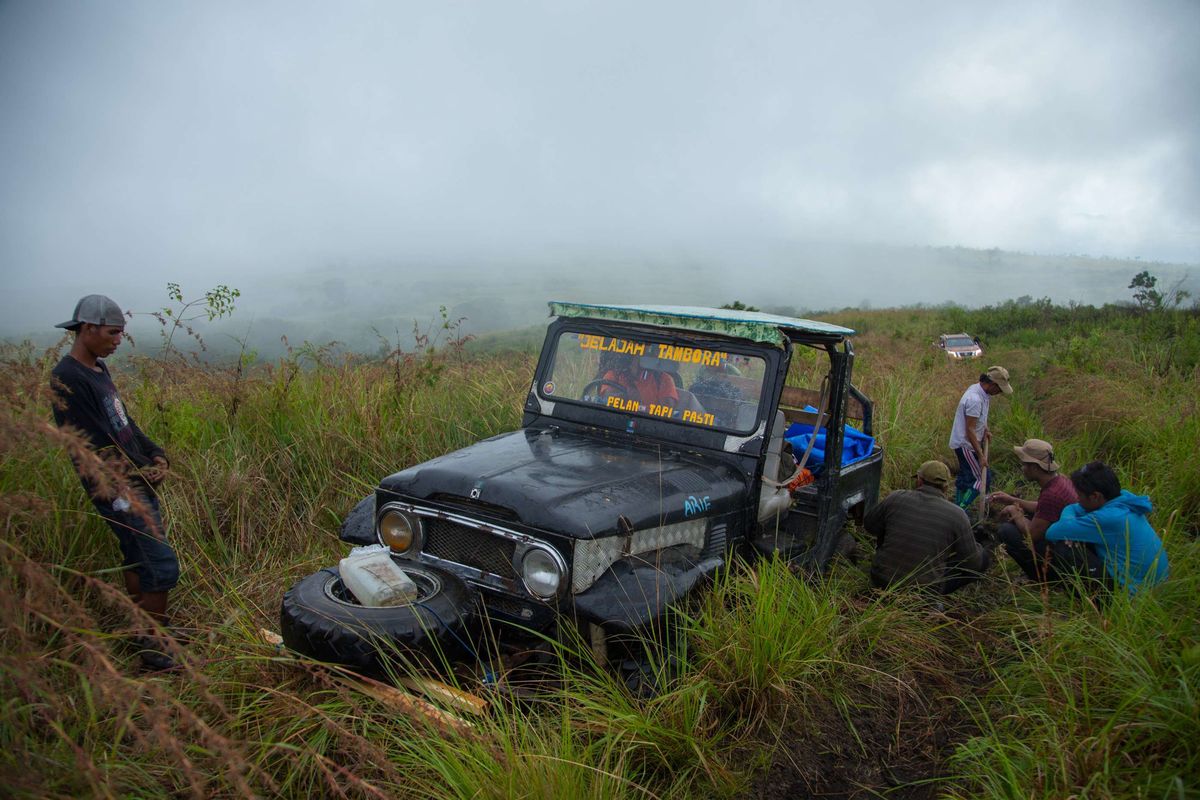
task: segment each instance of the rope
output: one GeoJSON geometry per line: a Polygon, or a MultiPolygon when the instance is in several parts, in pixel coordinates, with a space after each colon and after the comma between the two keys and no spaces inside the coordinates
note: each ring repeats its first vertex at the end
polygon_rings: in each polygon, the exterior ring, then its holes
{"type": "Polygon", "coordinates": [[[421,601],[417,601],[412,604],[422,608],[434,616],[439,622],[444,630],[452,636],[472,657],[477,662],[481,661],[477,652],[466,642],[449,626],[445,622],[435,610],[421,601]]]}
{"type": "Polygon", "coordinates": [[[816,440],[816,435],[824,421],[824,416],[829,399],[830,376],[828,372],[823,378],[820,391],[816,422],[812,435],[802,457],[797,464],[795,471],[786,479],[780,482],[764,475],[762,479],[765,484],[778,488],[787,486],[801,475],[810,456],[816,440]]]}

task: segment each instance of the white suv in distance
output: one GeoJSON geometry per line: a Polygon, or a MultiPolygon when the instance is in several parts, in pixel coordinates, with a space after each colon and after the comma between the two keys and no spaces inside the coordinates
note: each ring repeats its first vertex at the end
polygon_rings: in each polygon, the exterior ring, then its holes
{"type": "Polygon", "coordinates": [[[940,335],[937,346],[946,352],[948,357],[956,360],[977,358],[982,356],[982,349],[978,337],[972,337],[965,333],[945,334],[940,335]]]}

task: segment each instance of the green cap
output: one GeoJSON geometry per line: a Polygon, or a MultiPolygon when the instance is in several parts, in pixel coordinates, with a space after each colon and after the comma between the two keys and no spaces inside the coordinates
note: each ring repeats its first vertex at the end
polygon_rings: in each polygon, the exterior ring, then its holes
{"type": "Polygon", "coordinates": [[[923,482],[937,487],[944,491],[948,488],[951,482],[951,474],[948,467],[942,461],[932,460],[923,463],[919,468],[916,474],[923,482]]]}

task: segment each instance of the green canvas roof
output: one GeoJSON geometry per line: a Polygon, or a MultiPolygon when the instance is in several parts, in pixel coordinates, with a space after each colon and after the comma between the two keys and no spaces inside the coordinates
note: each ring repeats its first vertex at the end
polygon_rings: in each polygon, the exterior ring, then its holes
{"type": "Polygon", "coordinates": [[[688,306],[656,305],[603,305],[550,301],[551,316],[607,319],[691,330],[706,333],[714,333],[782,345],[787,333],[814,334],[839,338],[853,335],[855,330],[823,322],[773,315],[760,312],[688,306]]]}

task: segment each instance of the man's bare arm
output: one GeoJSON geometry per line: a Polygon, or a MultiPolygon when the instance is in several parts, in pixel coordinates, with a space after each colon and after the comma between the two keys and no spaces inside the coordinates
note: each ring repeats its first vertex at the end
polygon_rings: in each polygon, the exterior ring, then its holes
{"type": "Polygon", "coordinates": [[[981,467],[986,468],[988,465],[988,461],[985,455],[983,447],[976,433],[976,428],[979,418],[970,416],[965,416],[966,430],[966,435],[969,443],[976,454],[981,467]]]}

